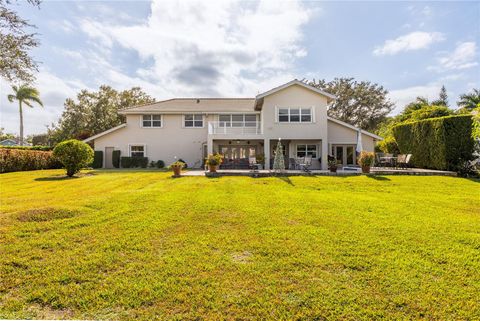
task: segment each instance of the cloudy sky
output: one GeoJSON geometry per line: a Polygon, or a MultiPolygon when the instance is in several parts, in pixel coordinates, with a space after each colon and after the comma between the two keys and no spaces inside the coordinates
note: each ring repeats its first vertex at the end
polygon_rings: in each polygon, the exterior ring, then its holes
{"type": "MultiPolygon", "coordinates": [[[[25,112],[25,129],[27,134],[44,132],[46,125],[56,121],[61,113],[65,98],[74,96],[83,88],[94,90],[104,83],[120,90],[138,85],[155,98],[228,96],[250,97],[295,78],[320,79],[348,76],[379,83],[390,91],[390,97],[397,105],[396,112],[417,96],[435,97],[443,83],[446,87],[453,108],[458,95],[480,85],[479,47],[480,43],[480,2],[394,2],[386,1],[320,2],[274,1],[268,2],[204,1],[44,1],[39,10],[21,2],[15,6],[19,13],[37,25],[41,46],[32,53],[41,64],[36,84],[46,105],[44,109],[36,108],[25,112]]],[[[18,106],[8,103],[5,97],[10,91],[8,84],[2,80],[0,102],[1,124],[8,132],[18,132],[18,106]]]]}

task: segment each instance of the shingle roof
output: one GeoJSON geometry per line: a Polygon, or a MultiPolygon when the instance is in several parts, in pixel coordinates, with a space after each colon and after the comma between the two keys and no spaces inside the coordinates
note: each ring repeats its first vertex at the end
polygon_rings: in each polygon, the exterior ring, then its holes
{"type": "Polygon", "coordinates": [[[182,112],[254,112],[255,98],[173,98],[175,99],[166,100],[148,104],[136,106],[119,111],[120,114],[132,114],[149,112],[150,113],[160,112],[164,113],[169,112],[171,113],[182,112]]]}

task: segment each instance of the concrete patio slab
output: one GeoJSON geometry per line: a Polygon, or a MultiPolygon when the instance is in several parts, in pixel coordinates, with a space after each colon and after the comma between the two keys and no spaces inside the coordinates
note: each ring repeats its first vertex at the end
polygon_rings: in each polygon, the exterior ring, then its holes
{"type": "Polygon", "coordinates": [[[457,176],[457,173],[449,171],[445,171],[426,169],[414,168],[404,169],[386,168],[372,167],[370,174],[363,174],[360,169],[356,170],[352,169],[346,170],[338,170],[335,174],[327,170],[313,170],[309,172],[306,172],[298,170],[286,170],[281,173],[276,173],[270,170],[259,170],[254,172],[250,170],[233,169],[223,170],[219,170],[215,173],[206,172],[203,170],[190,170],[182,173],[182,176],[205,176],[210,177],[233,176],[267,177],[272,176],[342,176],[365,175],[407,175],[430,176],[434,175],[443,176],[457,176]]]}

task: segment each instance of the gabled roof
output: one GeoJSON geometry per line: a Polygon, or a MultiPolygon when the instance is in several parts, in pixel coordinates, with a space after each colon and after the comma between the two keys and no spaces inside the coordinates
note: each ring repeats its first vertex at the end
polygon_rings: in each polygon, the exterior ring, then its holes
{"type": "Polygon", "coordinates": [[[345,127],[347,127],[354,130],[359,131],[363,134],[364,134],[378,140],[383,140],[383,137],[382,137],[361,129],[352,125],[329,116],[327,118],[328,120],[336,123],[345,127]]]}
{"type": "Polygon", "coordinates": [[[124,127],[128,124],[124,123],[120,125],[112,128],[100,133],[90,137],[82,141],[84,142],[88,142],[96,139],[110,133],[115,131],[124,127]]]}
{"type": "Polygon", "coordinates": [[[254,112],[254,108],[255,98],[175,98],[173,99],[165,100],[124,109],[119,111],[120,114],[136,114],[148,112],[149,113],[173,113],[196,112],[208,113],[209,112],[254,112]]]}
{"type": "Polygon", "coordinates": [[[297,85],[327,97],[329,101],[337,99],[335,98],[337,97],[317,88],[304,83],[296,79],[293,80],[280,86],[274,88],[266,92],[257,95],[256,98],[258,100],[265,97],[275,93],[288,87],[295,85],[297,85]]]}
{"type": "Polygon", "coordinates": [[[1,141],[0,140],[0,145],[5,146],[15,146],[20,145],[18,141],[16,139],[12,139],[8,138],[9,139],[5,139],[1,141]]]}

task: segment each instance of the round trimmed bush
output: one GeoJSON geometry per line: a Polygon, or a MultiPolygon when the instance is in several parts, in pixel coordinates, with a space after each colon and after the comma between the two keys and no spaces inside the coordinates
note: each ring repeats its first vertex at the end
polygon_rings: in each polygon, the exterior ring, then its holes
{"type": "Polygon", "coordinates": [[[53,151],[53,155],[62,163],[67,172],[67,176],[72,177],[75,173],[79,172],[82,168],[86,167],[93,161],[94,153],[93,149],[87,144],[83,142],[78,140],[73,139],[71,140],[64,141],[56,145],[53,151]]]}

